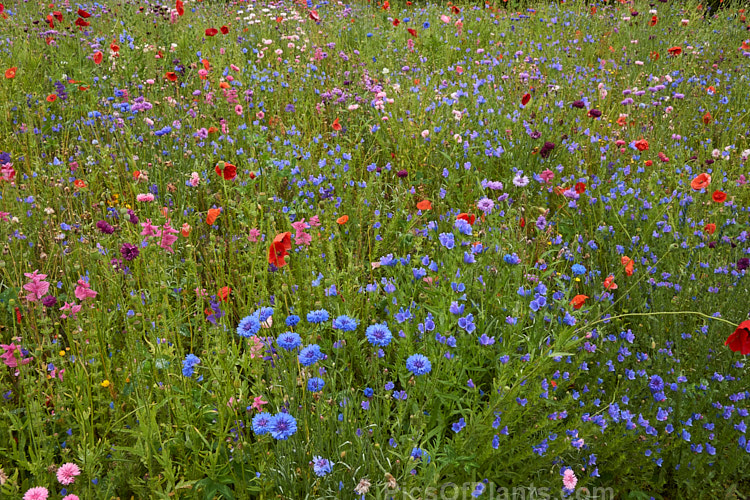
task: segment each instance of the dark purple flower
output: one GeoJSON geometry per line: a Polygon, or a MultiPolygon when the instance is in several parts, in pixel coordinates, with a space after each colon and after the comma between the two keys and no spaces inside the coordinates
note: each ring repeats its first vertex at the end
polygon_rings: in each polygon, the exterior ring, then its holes
{"type": "Polygon", "coordinates": [[[583,101],[581,100],[577,100],[572,103],[572,107],[574,108],[581,109],[585,108],[585,105],[583,101]]]}
{"type": "Polygon", "coordinates": [[[602,113],[601,111],[595,108],[594,108],[590,110],[589,109],[588,116],[593,118],[597,118],[601,117],[602,113]]]}
{"type": "Polygon", "coordinates": [[[404,178],[408,176],[408,171],[406,170],[399,170],[396,175],[400,178],[404,178]]]}
{"type": "Polygon", "coordinates": [[[542,158],[547,158],[549,157],[551,152],[554,148],[555,144],[551,142],[545,142],[545,143],[540,150],[539,153],[542,158]]]}
{"type": "Polygon", "coordinates": [[[132,224],[137,224],[139,223],[139,219],[132,209],[128,209],[127,212],[129,216],[129,219],[132,224]]]}
{"type": "Polygon", "coordinates": [[[135,245],[129,243],[125,243],[120,247],[120,252],[122,256],[125,261],[131,261],[138,257],[139,253],[139,248],[135,245]]]}
{"type": "Polygon", "coordinates": [[[49,295],[46,296],[42,298],[42,303],[45,307],[49,308],[53,307],[57,304],[57,300],[55,296],[49,295]]]}
{"type": "Polygon", "coordinates": [[[750,258],[740,258],[737,263],[737,267],[736,265],[738,271],[743,271],[749,268],[750,266],[750,258]]]}
{"type": "Polygon", "coordinates": [[[96,224],[96,226],[102,233],[107,234],[111,234],[114,232],[114,228],[110,224],[103,220],[99,220],[96,224]]]}

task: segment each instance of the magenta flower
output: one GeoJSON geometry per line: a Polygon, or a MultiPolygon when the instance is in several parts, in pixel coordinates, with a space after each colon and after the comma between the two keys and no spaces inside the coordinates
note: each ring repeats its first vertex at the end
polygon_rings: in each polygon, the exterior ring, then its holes
{"type": "Polygon", "coordinates": [[[69,485],[74,483],[76,476],[80,475],[81,472],[79,467],[74,463],[65,463],[57,469],[56,475],[59,482],[64,485],[69,485]]]}
{"type": "Polygon", "coordinates": [[[178,237],[174,235],[180,232],[171,227],[168,220],[164,225],[163,230],[161,233],[161,239],[159,245],[160,247],[170,253],[175,252],[172,248],[173,243],[177,241],[178,237]]]}
{"type": "Polygon", "coordinates": [[[17,351],[22,354],[20,358],[21,364],[25,365],[31,362],[32,358],[24,358],[20,347],[12,343],[10,345],[0,344],[0,348],[4,349],[6,351],[0,355],[0,359],[2,359],[5,365],[11,368],[17,368],[19,359],[15,357],[15,352],[17,351]]]}
{"type": "Polygon", "coordinates": [[[91,289],[89,283],[80,278],[77,283],[74,294],[76,298],[82,301],[88,298],[95,298],[99,293],[91,289]]]}
{"type": "Polygon", "coordinates": [[[43,274],[38,274],[36,270],[32,273],[25,273],[25,276],[32,280],[22,287],[30,293],[25,298],[31,302],[34,302],[42,298],[47,292],[50,286],[50,282],[43,281],[47,276],[43,274]]]}
{"type": "Polygon", "coordinates": [[[158,226],[153,226],[149,218],[146,222],[140,224],[144,227],[140,235],[149,237],[152,236],[160,236],[161,232],[158,226]]]}
{"type": "Polygon", "coordinates": [[[258,228],[254,228],[250,230],[248,237],[248,241],[252,242],[254,243],[258,241],[258,238],[261,234],[260,230],[256,229],[258,228]]]}

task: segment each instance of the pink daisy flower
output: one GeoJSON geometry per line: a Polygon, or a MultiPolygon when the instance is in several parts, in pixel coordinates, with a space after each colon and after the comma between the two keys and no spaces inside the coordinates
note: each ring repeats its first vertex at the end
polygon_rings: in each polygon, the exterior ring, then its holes
{"type": "Polygon", "coordinates": [[[49,493],[48,488],[40,487],[35,487],[26,491],[24,495],[23,500],[47,500],[49,493]]]}
{"type": "Polygon", "coordinates": [[[72,463],[65,463],[57,469],[56,475],[59,482],[64,485],[69,485],[74,483],[76,476],[80,475],[80,468],[76,464],[72,463]]]}

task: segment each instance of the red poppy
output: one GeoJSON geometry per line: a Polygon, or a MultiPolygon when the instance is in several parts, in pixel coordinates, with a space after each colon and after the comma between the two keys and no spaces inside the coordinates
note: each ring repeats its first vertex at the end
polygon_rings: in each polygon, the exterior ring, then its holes
{"type": "Polygon", "coordinates": [[[471,225],[473,226],[475,222],[476,217],[474,214],[460,213],[457,217],[458,220],[463,220],[467,222],[471,225]]]}
{"type": "Polygon", "coordinates": [[[649,24],[650,26],[654,26],[657,24],[658,20],[657,16],[653,15],[651,19],[649,24]]]}
{"type": "Polygon", "coordinates": [[[645,162],[645,166],[650,167],[653,165],[653,161],[652,160],[648,160],[645,162]]]}
{"type": "Polygon", "coordinates": [[[457,15],[458,14],[461,12],[459,7],[458,7],[454,5],[451,8],[452,13],[457,15]]]}
{"type": "Polygon", "coordinates": [[[621,262],[625,267],[625,272],[627,276],[632,276],[634,271],[634,261],[630,258],[626,256],[621,257],[621,262]]]}
{"type": "Polygon", "coordinates": [[[229,33],[229,28],[225,25],[221,27],[220,30],[223,35],[225,35],[229,33]]]}
{"type": "Polygon", "coordinates": [[[54,18],[50,15],[49,14],[46,18],[47,22],[50,29],[54,29],[54,18]]]}
{"type": "Polygon", "coordinates": [[[311,10],[309,13],[309,18],[314,21],[316,22],[320,22],[320,17],[317,11],[315,10],[311,10]]]}
{"type": "Polygon", "coordinates": [[[575,185],[575,189],[576,193],[580,195],[581,194],[585,193],[585,192],[587,188],[586,184],[581,182],[579,182],[575,185]]]}
{"type": "Polygon", "coordinates": [[[103,58],[103,54],[99,51],[98,51],[94,53],[93,58],[94,63],[98,65],[99,64],[102,62],[103,58]]]}
{"type": "Polygon", "coordinates": [[[184,5],[182,0],[176,0],[176,10],[179,16],[183,16],[184,14],[184,5]]]}
{"type": "Polygon", "coordinates": [[[393,26],[395,27],[399,26],[400,22],[400,20],[396,18],[392,21],[393,26]]]}
{"type": "Polygon", "coordinates": [[[712,200],[717,203],[723,203],[726,201],[727,197],[726,193],[722,192],[723,191],[716,190],[712,195],[712,200]]]}
{"type": "Polygon", "coordinates": [[[334,131],[338,131],[342,130],[342,126],[340,125],[338,117],[337,117],[332,124],[332,127],[334,131]]]}
{"type": "Polygon", "coordinates": [[[519,224],[522,229],[525,228],[526,222],[525,217],[521,217],[519,221],[519,224]]]}
{"type": "Polygon", "coordinates": [[[17,67],[12,67],[5,70],[5,78],[8,79],[13,79],[16,75],[17,67]]]}
{"type": "Polygon", "coordinates": [[[77,18],[74,24],[77,26],[82,27],[86,27],[90,26],[90,23],[83,18],[79,18],[81,17],[77,18]]]}
{"type": "Polygon", "coordinates": [[[702,119],[703,123],[706,125],[710,124],[712,120],[712,116],[711,116],[710,112],[706,112],[703,116],[702,119]]]}
{"type": "Polygon", "coordinates": [[[230,294],[233,290],[227,286],[223,286],[219,291],[217,295],[218,299],[223,302],[227,302],[230,294]]]}
{"type": "Polygon", "coordinates": [[[526,106],[530,100],[531,99],[531,95],[529,93],[525,93],[527,94],[524,94],[521,100],[521,104],[524,106],[526,106]]]}
{"type": "Polygon", "coordinates": [[[702,173],[697,176],[691,181],[691,189],[698,191],[709,186],[711,181],[711,176],[706,173],[702,173]]]}
{"type": "Polygon", "coordinates": [[[649,144],[645,139],[641,139],[641,140],[635,142],[635,144],[636,148],[640,151],[648,150],[649,148],[649,144]]]}
{"type": "Polygon", "coordinates": [[[667,50],[669,54],[669,55],[674,56],[680,55],[682,52],[682,48],[678,46],[673,46],[675,47],[672,47],[667,50]]]}
{"type": "Polygon", "coordinates": [[[114,41],[110,44],[110,48],[112,52],[117,53],[119,52],[120,48],[114,41]]]}
{"type": "Polygon", "coordinates": [[[221,176],[226,180],[231,180],[235,178],[237,170],[236,167],[232,164],[224,162],[218,162],[215,168],[216,173],[221,176]]]}
{"type": "Polygon", "coordinates": [[[210,62],[206,59],[202,59],[201,61],[203,66],[205,70],[209,71],[210,69],[210,62]]]}
{"type": "Polygon", "coordinates": [[[571,301],[570,303],[576,310],[581,308],[589,297],[585,295],[576,295],[571,301]]]}
{"type": "Polygon", "coordinates": [[[208,214],[206,219],[206,223],[209,225],[213,225],[216,220],[221,212],[221,210],[217,208],[213,208],[208,210],[208,214]]]}
{"type": "Polygon", "coordinates": [[[91,17],[91,14],[84,10],[79,8],[77,11],[78,16],[79,16],[82,18],[87,18],[91,17]]]}
{"type": "Polygon", "coordinates": [[[728,345],[732,351],[739,352],[743,355],[750,354],[750,320],[746,320],[739,324],[734,332],[729,336],[725,342],[725,345],[728,345]]]}
{"type": "Polygon", "coordinates": [[[1,2],[0,4],[0,13],[3,13],[4,11],[4,6],[1,2]]]}
{"type": "Polygon", "coordinates": [[[660,57],[659,53],[655,51],[652,51],[650,54],[650,58],[655,61],[657,61],[660,57]]]}
{"type": "Polygon", "coordinates": [[[338,218],[337,217],[336,223],[340,225],[342,225],[346,223],[349,219],[348,215],[344,215],[338,218]]]}
{"type": "Polygon", "coordinates": [[[58,11],[54,11],[52,15],[53,15],[55,19],[57,19],[58,22],[63,22],[63,15],[62,13],[58,11]]]}
{"type": "Polygon", "coordinates": [[[715,87],[713,86],[708,86],[706,90],[707,92],[707,93],[711,94],[715,93],[715,87]]]}
{"type": "Polygon", "coordinates": [[[418,210],[422,210],[424,211],[432,209],[431,201],[427,200],[423,200],[418,203],[417,203],[416,207],[418,210]]]}
{"type": "Polygon", "coordinates": [[[165,78],[172,82],[175,82],[178,78],[176,73],[174,72],[166,72],[165,74],[165,78]]]}
{"type": "Polygon", "coordinates": [[[412,36],[416,38],[417,36],[417,31],[411,28],[407,28],[407,30],[411,36],[412,36]]]}
{"type": "Polygon", "coordinates": [[[209,37],[212,37],[218,34],[218,30],[215,28],[209,28],[205,30],[205,35],[209,37]]]}
{"type": "Polygon", "coordinates": [[[716,225],[713,223],[709,223],[705,225],[703,229],[707,234],[712,235],[715,233],[716,229],[716,225]]]}
{"type": "Polygon", "coordinates": [[[285,258],[288,254],[288,250],[291,249],[291,232],[284,232],[286,233],[281,233],[276,236],[269,247],[268,262],[273,265],[279,268],[286,265],[285,258]]]}
{"type": "Polygon", "coordinates": [[[388,0],[387,0],[383,3],[382,8],[384,10],[388,10],[390,9],[390,5],[388,0]]]}
{"type": "Polygon", "coordinates": [[[47,96],[46,101],[51,103],[55,101],[57,99],[57,95],[55,94],[51,94],[47,96]]]}
{"type": "Polygon", "coordinates": [[[86,183],[82,180],[80,179],[76,179],[74,182],[74,186],[77,188],[83,188],[87,187],[86,183]]]}
{"type": "Polygon", "coordinates": [[[618,288],[618,286],[614,281],[614,275],[610,275],[604,280],[603,285],[606,290],[614,290],[618,288]]]}

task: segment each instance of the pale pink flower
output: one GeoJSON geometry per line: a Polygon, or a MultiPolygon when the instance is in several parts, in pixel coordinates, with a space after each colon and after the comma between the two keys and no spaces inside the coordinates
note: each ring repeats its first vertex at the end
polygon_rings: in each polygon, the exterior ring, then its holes
{"type": "Polygon", "coordinates": [[[303,231],[300,231],[295,234],[295,244],[297,245],[301,245],[308,246],[311,244],[312,238],[310,234],[303,231]]]}
{"type": "Polygon", "coordinates": [[[320,226],[321,224],[321,223],[318,216],[316,215],[315,215],[311,217],[310,221],[310,225],[316,227],[320,226]]]}
{"type": "Polygon", "coordinates": [[[26,491],[23,497],[23,500],[47,500],[49,493],[48,488],[40,487],[35,487],[26,491]]]}
{"type": "Polygon", "coordinates": [[[180,232],[170,226],[170,221],[168,221],[163,225],[163,230],[161,234],[161,239],[159,245],[162,249],[164,249],[169,253],[173,253],[174,251],[171,247],[178,238],[176,235],[180,232]]]}
{"type": "Polygon", "coordinates": [[[81,472],[79,467],[74,463],[65,463],[57,469],[56,475],[59,482],[64,485],[69,485],[74,483],[76,476],[80,475],[81,472]]]}
{"type": "Polygon", "coordinates": [[[307,223],[306,223],[304,218],[300,221],[294,222],[291,224],[295,231],[300,232],[298,231],[303,231],[311,226],[307,223]]]}
{"type": "Polygon", "coordinates": [[[269,403],[267,402],[269,401],[265,401],[264,402],[262,394],[261,396],[254,397],[253,404],[252,402],[251,408],[252,408],[258,411],[262,411],[262,406],[269,403]]]}
{"type": "Polygon", "coordinates": [[[563,484],[566,489],[570,490],[574,490],[578,481],[576,475],[572,469],[566,469],[563,476],[563,484]]]}
{"type": "Polygon", "coordinates": [[[61,500],[80,500],[78,496],[74,494],[70,494],[66,496],[61,500]]]}
{"type": "Polygon", "coordinates": [[[154,195],[150,193],[145,193],[147,194],[138,194],[136,198],[138,202],[151,202],[155,199],[154,195]]]}
{"type": "Polygon", "coordinates": [[[260,230],[256,229],[258,228],[254,228],[250,230],[248,237],[248,241],[253,242],[253,243],[258,241],[258,238],[261,234],[260,230]]]}
{"type": "Polygon", "coordinates": [[[70,317],[75,319],[77,314],[82,308],[83,306],[72,303],[65,302],[63,306],[58,310],[63,311],[70,311],[70,316],[63,314],[60,316],[62,320],[70,317]]]}
{"type": "Polygon", "coordinates": [[[82,301],[88,298],[95,298],[99,293],[89,288],[90,284],[82,279],[79,279],[74,293],[77,298],[82,301]]]}
{"type": "Polygon", "coordinates": [[[240,70],[241,69],[237,66],[233,64],[230,64],[230,69],[231,69],[236,72],[239,72],[240,70]]]}
{"type": "Polygon", "coordinates": [[[442,22],[447,24],[450,23],[451,19],[450,17],[444,14],[440,16],[440,19],[442,22]]]}
{"type": "Polygon", "coordinates": [[[200,180],[200,175],[196,172],[192,172],[191,177],[189,181],[192,187],[196,187],[199,185],[201,178],[200,180]]]}
{"type": "Polygon", "coordinates": [[[265,115],[263,111],[260,111],[256,113],[256,118],[260,120],[264,119],[264,117],[265,115]]]}
{"type": "Polygon", "coordinates": [[[251,359],[262,358],[263,356],[263,343],[261,339],[257,336],[253,336],[249,338],[251,343],[250,350],[250,355],[251,359]]]}

